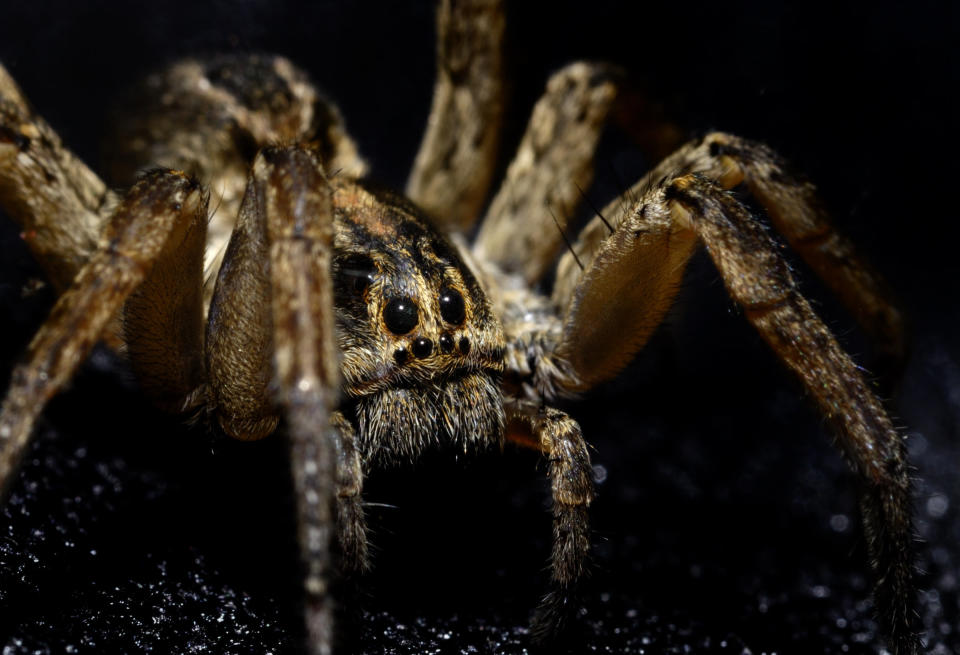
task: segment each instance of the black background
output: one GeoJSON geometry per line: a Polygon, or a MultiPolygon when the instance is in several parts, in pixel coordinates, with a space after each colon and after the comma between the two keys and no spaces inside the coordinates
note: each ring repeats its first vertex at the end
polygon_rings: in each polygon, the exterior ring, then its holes
{"type": "MultiPolygon", "coordinates": [[[[960,358],[956,247],[956,17],[946,3],[822,6],[806,3],[639,4],[596,2],[513,3],[509,17],[512,99],[503,152],[504,166],[549,72],[576,58],[605,59],[624,65],[691,135],[717,128],[767,142],[816,180],[838,223],[888,277],[912,323],[912,356],[890,407],[909,438],[918,479],[916,498],[924,592],[920,609],[933,653],[960,651],[960,482],[960,358]]],[[[593,510],[594,574],[586,593],[576,652],[867,653],[877,650],[852,480],[807,401],[734,308],[705,257],[697,257],[669,321],[622,377],[567,407],[580,421],[606,476],[593,510]]],[[[230,444],[155,412],[143,401],[121,363],[99,351],[69,390],[54,401],[37,427],[38,439],[0,522],[0,635],[11,652],[289,652],[298,644],[295,549],[282,441],[230,444]]],[[[432,5],[426,2],[211,3],[7,2],[0,10],[0,57],[38,109],[83,158],[96,168],[111,103],[134,79],[180,56],[221,51],[278,51],[304,67],[339,104],[377,179],[402,187],[429,109],[434,57],[432,5]]],[[[373,475],[367,489],[376,568],[365,581],[340,589],[342,653],[520,653],[529,647],[524,624],[543,587],[549,532],[543,464],[535,456],[509,450],[468,461],[434,456],[416,466],[373,475]]],[[[4,378],[53,300],[50,291],[23,292],[39,274],[9,223],[3,223],[0,298],[6,317],[0,356],[4,378]]],[[[600,205],[642,171],[643,159],[613,132],[604,145],[592,200],[600,205]]],[[[870,346],[802,264],[796,264],[806,291],[849,349],[869,363],[870,346]]]]}

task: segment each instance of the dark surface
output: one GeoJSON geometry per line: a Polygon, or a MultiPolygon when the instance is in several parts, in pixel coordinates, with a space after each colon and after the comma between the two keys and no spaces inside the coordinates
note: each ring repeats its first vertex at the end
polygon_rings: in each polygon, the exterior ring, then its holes
{"type": "MultiPolygon", "coordinates": [[[[818,182],[837,220],[889,278],[912,322],[912,355],[891,406],[910,441],[916,484],[922,617],[932,653],[960,653],[960,349],[956,259],[955,140],[956,18],[928,1],[907,11],[773,7],[764,4],[627,8],[612,2],[558,3],[547,17],[526,4],[511,15],[514,95],[507,138],[517,139],[548,72],[576,57],[603,58],[624,64],[693,132],[719,128],[767,141],[818,182]]],[[[810,406],[726,297],[715,271],[699,256],[669,322],[621,379],[568,406],[595,447],[593,458],[603,479],[593,512],[594,573],[585,595],[580,635],[562,643],[576,653],[872,653],[878,650],[853,481],[810,406]]],[[[298,644],[297,587],[291,506],[282,441],[227,443],[149,408],[121,363],[102,351],[43,415],[31,454],[0,520],[0,642],[11,652],[290,652],[298,644]]],[[[0,23],[0,56],[37,107],[86,160],[95,164],[111,100],[138,76],[180,55],[219,50],[277,50],[307,68],[339,103],[379,179],[399,187],[420,139],[432,82],[432,11],[428,3],[319,3],[306,10],[287,3],[162,3],[126,14],[119,2],[61,3],[5,2],[0,23]]],[[[343,653],[521,653],[529,650],[525,620],[543,589],[549,541],[545,468],[535,455],[509,450],[466,462],[443,456],[371,477],[367,490],[375,569],[360,585],[341,588],[343,653]]],[[[47,288],[24,295],[38,274],[9,223],[0,224],[0,305],[7,311],[0,357],[4,379],[53,299],[47,288]]],[[[632,179],[643,162],[613,134],[605,147],[594,197],[598,205],[632,179]]],[[[871,353],[850,320],[798,264],[807,291],[846,344],[867,362],[871,353]]]]}

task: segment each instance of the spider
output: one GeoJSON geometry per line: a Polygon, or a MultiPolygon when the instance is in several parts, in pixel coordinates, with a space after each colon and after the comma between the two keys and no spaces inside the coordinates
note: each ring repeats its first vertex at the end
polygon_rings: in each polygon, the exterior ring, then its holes
{"type": "Polygon", "coordinates": [[[607,66],[577,62],[553,75],[517,153],[471,244],[466,238],[483,209],[490,188],[502,107],[502,6],[481,1],[440,5],[439,79],[429,125],[404,198],[364,181],[366,168],[337,111],[288,60],[258,56],[187,60],[145,81],[146,100],[117,134],[127,149],[113,163],[118,174],[151,166],[121,197],[68,152],[28,105],[5,70],[0,81],[0,194],[61,298],[14,374],[0,417],[0,481],[8,488],[36,417],[100,338],[126,352],[144,390],[165,408],[186,413],[206,411],[219,428],[239,439],[261,438],[281,428],[290,438],[305,577],[307,629],[315,652],[330,651],[329,546],[336,539],[346,569],[363,569],[368,558],[361,495],[364,472],[371,466],[410,459],[440,442],[467,450],[497,446],[506,438],[542,450],[548,459],[555,519],[551,586],[534,620],[535,632],[543,638],[563,625],[589,548],[586,510],[594,498],[587,445],[575,421],[551,404],[614,376],[646,342],[670,305],[685,264],[698,243],[705,245],[732,296],[781,360],[797,374],[837,434],[841,448],[865,483],[864,506],[879,615],[897,652],[913,652],[909,485],[902,442],[859,372],[803,299],[769,236],[728,189],[744,184],[766,209],[777,228],[883,344],[896,351],[900,322],[877,277],[827,222],[809,186],[765,146],[718,132],[684,145],[590,221],[566,247],[567,225],[591,177],[594,149],[603,124],[625,103],[619,74],[607,66]],[[556,278],[548,295],[540,283],[551,274],[556,278]],[[217,195],[209,225],[208,192],[217,195]]]}

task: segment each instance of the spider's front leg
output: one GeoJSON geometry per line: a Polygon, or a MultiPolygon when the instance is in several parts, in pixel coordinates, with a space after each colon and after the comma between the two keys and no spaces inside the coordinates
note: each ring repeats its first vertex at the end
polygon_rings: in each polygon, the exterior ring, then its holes
{"type": "Polygon", "coordinates": [[[362,513],[359,509],[359,466],[349,424],[331,410],[338,400],[339,360],[334,325],[333,288],[331,278],[334,233],[332,191],[316,151],[293,147],[264,149],[256,158],[237,224],[225,256],[210,309],[207,336],[210,405],[223,429],[240,440],[266,436],[283,420],[290,440],[292,474],[296,496],[301,556],[304,565],[305,617],[311,653],[330,654],[332,647],[332,604],[329,593],[331,535],[335,525],[334,500],[348,521],[342,537],[348,557],[360,559],[362,568],[366,550],[362,513]]]}
{"type": "Polygon", "coordinates": [[[505,26],[503,0],[441,0],[437,15],[437,75],[432,106],[425,133],[407,184],[406,194],[429,214],[436,224],[445,226],[452,231],[467,231],[483,205],[494,172],[500,127],[505,102],[502,48],[505,26]]]}
{"type": "Polygon", "coordinates": [[[871,566],[874,570],[876,613],[895,653],[917,653],[910,486],[905,445],[857,367],[799,293],[788,266],[763,228],[733,196],[699,173],[651,181],[610,235],[598,238],[607,225],[590,224],[573,248],[581,254],[579,264],[570,253],[561,261],[553,300],[567,309],[558,355],[573,366],[567,388],[585,388],[615,373],[650,336],[675,296],[684,268],[698,241],[705,245],[728,290],[775,354],[795,373],[838,435],[838,443],[863,484],[862,502],[871,566]],[[619,299],[614,307],[608,299],[619,299]]]}
{"type": "MultiPolygon", "coordinates": [[[[151,314],[162,325],[143,360],[132,353],[135,369],[142,363],[147,367],[162,361],[164,373],[150,390],[174,404],[182,404],[199,384],[199,349],[189,347],[200,333],[201,309],[198,290],[202,279],[200,260],[206,225],[207,196],[194,181],[178,172],[157,171],[147,174],[134,185],[105,228],[101,243],[57,302],[32,341],[24,361],[15,370],[0,415],[0,497],[5,496],[27,444],[33,424],[46,404],[69,380],[137,287],[152,289],[162,303],[182,311],[176,314],[162,310],[151,314]],[[183,259],[184,253],[195,253],[194,262],[183,259]]],[[[141,304],[135,298],[130,301],[148,313],[151,303],[141,304]]],[[[135,326],[127,326],[133,335],[140,334],[135,326]]]]}

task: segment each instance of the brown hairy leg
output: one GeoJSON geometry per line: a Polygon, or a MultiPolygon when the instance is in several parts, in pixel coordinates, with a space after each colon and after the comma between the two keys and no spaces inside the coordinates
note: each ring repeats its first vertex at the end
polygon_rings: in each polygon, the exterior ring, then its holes
{"type": "Polygon", "coordinates": [[[701,140],[689,143],[661,163],[649,177],[654,180],[681,171],[702,173],[729,188],[742,182],[763,206],[775,228],[841,301],[870,337],[878,349],[879,363],[884,373],[895,375],[902,369],[906,352],[904,319],[892,299],[892,292],[877,271],[859,254],[851,241],[836,231],[819,198],[813,184],[792,170],[782,158],[765,145],[725,133],[711,133],[701,140]]]}
{"type": "Polygon", "coordinates": [[[555,259],[563,243],[561,232],[581,202],[583,192],[593,181],[593,163],[596,146],[618,94],[619,72],[610,65],[578,62],[561,69],[549,79],[545,93],[537,102],[517,152],[508,168],[506,178],[490,205],[474,245],[475,256],[482,261],[494,261],[506,272],[519,273],[529,284],[539,280],[555,259]]]}
{"type": "Polygon", "coordinates": [[[533,617],[532,628],[534,640],[544,642],[561,634],[576,611],[575,598],[579,582],[586,576],[590,543],[588,509],[595,496],[592,468],[588,448],[578,423],[562,411],[548,407],[539,408],[523,407],[511,415],[506,436],[508,440],[526,448],[537,448],[547,458],[552,500],[553,528],[550,589],[541,601],[533,617]]]}
{"type": "Polygon", "coordinates": [[[619,69],[609,64],[590,62],[574,62],[554,73],[548,81],[544,93],[535,105],[522,140],[508,168],[506,177],[490,204],[473,247],[474,256],[483,261],[494,261],[507,273],[517,273],[528,284],[535,284],[547,273],[563,246],[569,221],[574,217],[594,177],[595,156],[599,140],[609,124],[616,124],[649,156],[660,158],[672,152],[681,142],[681,130],[663,116],[658,106],[619,69]]]}
{"type": "MultiPolygon", "coordinates": [[[[149,76],[131,91],[112,125],[111,149],[107,154],[106,170],[111,181],[127,185],[143,167],[162,166],[188,171],[204,182],[213,195],[205,267],[209,280],[214,280],[238,216],[252,160],[258,149],[280,143],[313,143],[322,155],[326,170],[361,177],[367,169],[347,131],[338,109],[319,92],[305,73],[282,56],[233,53],[208,57],[184,59],[149,76]]],[[[209,301],[212,288],[206,288],[205,298],[209,301]]]]}
{"type": "Polygon", "coordinates": [[[503,0],[443,0],[438,8],[437,27],[437,73],[432,106],[424,136],[407,183],[406,195],[425,210],[438,226],[453,231],[467,231],[479,214],[490,186],[496,159],[504,102],[502,47],[505,26],[503,0]]]}
{"type": "Polygon", "coordinates": [[[745,314],[774,352],[799,378],[837,434],[839,446],[863,484],[861,503],[869,553],[875,580],[874,595],[877,616],[895,654],[918,653],[919,645],[916,625],[911,486],[905,444],[859,370],[798,291],[786,262],[777,254],[775,245],[740,203],[705,178],[695,175],[679,178],[668,185],[665,192],[676,221],[689,224],[704,243],[731,296],[744,308],[745,314]]]}
{"type": "Polygon", "coordinates": [[[762,227],[733,196],[698,172],[633,188],[637,196],[611,235],[605,236],[598,227],[573,246],[586,255],[588,265],[583,273],[571,263],[572,253],[562,260],[554,299],[569,305],[558,353],[573,365],[573,379],[565,382],[570,388],[583,389],[614,374],[659,323],[675,295],[687,260],[698,241],[704,244],[732,297],[742,306],[748,319],[772,348],[775,354],[797,375],[837,435],[840,447],[863,484],[864,521],[876,584],[874,595],[879,619],[896,653],[915,653],[918,646],[913,609],[914,595],[910,484],[905,453],[905,445],[857,367],[799,293],[788,266],[762,227]],[[612,307],[609,298],[619,299],[612,307]]]}
{"type": "Polygon", "coordinates": [[[208,358],[211,368],[211,394],[221,425],[234,436],[248,439],[266,435],[277,424],[273,408],[280,408],[289,435],[291,464],[297,507],[299,541],[304,569],[305,621],[312,653],[326,655],[332,652],[332,604],[328,590],[331,534],[334,526],[333,506],[337,464],[330,413],[338,398],[339,359],[335,340],[331,272],[333,245],[333,215],[331,191],[317,151],[293,147],[264,149],[256,159],[241,209],[241,222],[227,251],[210,313],[211,331],[218,332],[219,321],[239,319],[252,329],[251,335],[237,335],[260,354],[251,361],[230,348],[237,342],[212,340],[208,358]],[[224,388],[239,388],[242,400],[230,399],[224,388]],[[261,259],[246,259],[265,252],[269,263],[265,271],[261,259]],[[271,398],[271,379],[276,382],[276,395],[271,398]]]}
{"type": "MultiPolygon", "coordinates": [[[[175,258],[197,240],[201,243],[206,222],[207,196],[193,180],[177,172],[155,171],[147,174],[133,186],[107,225],[100,246],[81,269],[73,283],[60,297],[30,345],[24,361],[15,369],[0,414],[0,498],[8,490],[30,436],[33,425],[48,400],[66,384],[127,299],[148,276],[157,262],[175,258]]],[[[185,374],[175,376],[177,383],[170,387],[154,387],[162,395],[188,392],[197,381],[189,377],[196,372],[195,362],[188,357],[170,362],[185,374]]]]}
{"type": "Polygon", "coordinates": [[[333,414],[333,431],[337,462],[336,497],[338,540],[340,548],[340,570],[347,574],[364,572],[369,568],[368,547],[365,518],[362,501],[363,475],[361,458],[356,442],[356,435],[353,427],[342,413],[338,411],[333,414]]]}
{"type": "Polygon", "coordinates": [[[85,164],[64,147],[59,137],[41,117],[34,113],[19,88],[4,67],[0,64],[0,205],[21,226],[23,238],[56,290],[60,293],[68,287],[83,265],[96,249],[102,227],[120,199],[85,164]]]}

